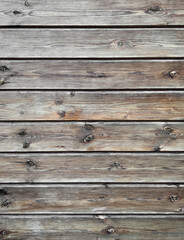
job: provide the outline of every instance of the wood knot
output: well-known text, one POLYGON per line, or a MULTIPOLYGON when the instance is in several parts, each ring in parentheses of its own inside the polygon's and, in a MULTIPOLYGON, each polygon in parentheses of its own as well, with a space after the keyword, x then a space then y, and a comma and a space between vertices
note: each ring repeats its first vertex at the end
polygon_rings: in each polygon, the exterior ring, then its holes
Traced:
POLYGON ((103 232, 107 234, 114 234, 118 231, 112 226, 108 226, 107 228, 102 231, 103 232))
POLYGON ((36 164, 31 160, 27 160, 26 165, 29 167, 36 167, 36 164))
POLYGON ((27 134, 25 130, 20 130, 18 134, 21 136, 25 136, 27 134))
POLYGON ((86 136, 85 136, 83 140, 83 142, 88 143, 94 140, 94 135, 90 134, 86 136))
POLYGON ((166 127, 165 125, 164 130, 167 134, 171 134, 173 131, 173 129, 171 127, 167 126, 166 127))
POLYGON ((4 72, 10 70, 5 66, 0 66, 0 71, 4 72))
POLYGON ((7 191, 3 189, 0 189, 0 196, 4 196, 7 195, 7 191))
POLYGON ((98 73, 97 76, 99 78, 104 78, 105 76, 105 74, 103 73, 98 73))
POLYGON ((2 203, 2 207, 10 207, 8 206, 12 203, 8 200, 6 200, 2 203))
POLYGON ((60 105, 64 102, 59 98, 58 97, 55 101, 56 106, 57 105, 60 105))
POLYGON ((58 115, 61 117, 65 117, 66 113, 65 111, 58 111, 58 115))
POLYGON ((89 124, 85 124, 84 128, 87 130, 92 131, 94 128, 95 127, 89 124))
POLYGON ((14 10, 13 13, 14 15, 18 15, 22 13, 21 12, 17 10, 14 10))
POLYGON ((27 1, 29 0, 26 0, 24 3, 24 4, 26 7, 30 7, 31 6, 29 2, 27 1))
POLYGON ((171 202, 174 202, 179 200, 179 197, 175 195, 171 195, 169 198, 171 202))
POLYGON ((30 144, 30 142, 27 142, 27 141, 23 143, 23 148, 26 148, 24 149, 29 148, 30 144))
POLYGON ((168 74, 171 78, 175 78, 177 76, 177 72, 173 70, 168 73, 168 74))
POLYGON ((0 230, 0 235, 6 235, 7 233, 7 231, 6 230, 2 230, 1 232, 0 230))
POLYGON ((163 12, 163 8, 158 6, 153 6, 149 8, 144 12, 150 14, 155 14, 162 13, 163 12))

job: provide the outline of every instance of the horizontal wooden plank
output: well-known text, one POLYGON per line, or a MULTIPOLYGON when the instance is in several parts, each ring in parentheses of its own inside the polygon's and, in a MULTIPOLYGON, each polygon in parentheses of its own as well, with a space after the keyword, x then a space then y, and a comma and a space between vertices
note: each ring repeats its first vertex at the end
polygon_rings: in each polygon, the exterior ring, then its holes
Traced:
POLYGON ((59 183, 68 182, 72 183, 82 182, 86 183, 89 182, 108 183, 106 182, 123 183, 145 182, 152 183, 171 183, 176 182, 184 183, 184 154, 147 153, 141 154, 136 153, 132 154, 126 153, 75 153, 71 154, 67 153, 59 154, 26 154, 0 154, 0 183, 23 183, 27 182, 42 183, 59 183))
POLYGON ((184 29, 175 28, 177 29, 121 29, 95 29, 93 28, 89 29, 85 28, 81 29, 65 28, 56 28, 58 29, 49 28, 23 29, 17 28, 15 29, 0 29, 0 49, 1 47, 0 56, 2 58, 20 58, 18 57, 27 58, 48 58, 52 57, 59 58, 113 58, 124 57, 128 58, 141 57, 184 57, 184 29))
POLYGON ((105 185, 98 184, 69 184, 57 185, 59 184, 52 185, 48 184, 36 185, 5 185, 0 186, 1 190, 0 203, 1 201, 0 210, 0 214, 10 213, 25 214, 51 213, 60 214, 64 213, 109 214, 117 213, 120 214, 136 214, 140 213, 155 214, 183 214, 184 196, 184 185, 146 185, 142 184, 138 185, 112 184, 103 184, 105 185))
POLYGON ((158 151, 184 151, 184 122, 179 122, 166 123, 164 122, 117 122, 94 122, 90 123, 78 122, 70 122, 46 123, 42 122, 38 123, 33 122, 31 123, 0 123, 0 152, 11 152, 22 151, 26 152, 39 151, 158 151))
POLYGON ((106 216, 102 215, 96 216, 72 216, 52 216, 1 216, 0 223, 1 235, 3 235, 3 239, 19 240, 23 240, 27 239, 32 240, 51 240, 49 239, 58 240, 62 239, 69 240, 76 240, 80 239, 84 240, 88 239, 91 240, 95 240, 99 239, 103 240, 107 239, 112 240, 117 239, 130 240, 151 240, 156 238, 158 240, 183 240, 184 230, 183 226, 184 222, 184 217, 182 216, 173 217, 169 216, 106 216))
POLYGON ((102 60, 98 61, 80 60, 75 61, 69 60, 33 60, 35 61, 27 60, 5 60, 7 61, 0 60, 0 89, 55 89, 59 90, 76 89, 148 89, 156 89, 161 88, 165 89, 172 88, 184 88, 184 60, 126 60, 102 60))
POLYGON ((123 25, 183 25, 183 19, 184 9, 182 0, 160 0, 158 4, 155 0, 141 0, 137 1, 129 0, 130 1, 122 0, 103 0, 99 1, 81 0, 76 1, 74 0, 66 0, 44 1, 44 5, 40 0, 27 0, 23 1, 7 0, 1 0, 1 4, 0 25, 15 26, 19 25, 22 26, 27 25, 31 26, 48 25, 58 26, 59 25, 63 26, 70 25, 86 25, 90 26, 99 25, 123 25))
POLYGON ((123 92, 118 91, 112 92, 103 91, 93 92, 86 91, 74 92, 66 92, 68 91, 61 92, 57 91, 51 92, 30 92, 25 91, 11 92, 0 92, 1 105, 0 103, 0 120, 42 120, 184 120, 184 91, 161 91, 157 92, 151 91, 144 92, 140 91, 128 92, 129 91, 123 92))

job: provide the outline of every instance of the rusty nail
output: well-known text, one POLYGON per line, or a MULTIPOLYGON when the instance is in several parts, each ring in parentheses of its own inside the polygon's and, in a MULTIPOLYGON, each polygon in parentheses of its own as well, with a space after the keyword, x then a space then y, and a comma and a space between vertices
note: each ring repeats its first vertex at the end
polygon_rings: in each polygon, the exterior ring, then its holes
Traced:
POLYGON ((5 200, 2 204, 3 207, 8 207, 9 206, 11 202, 9 200, 5 200))
POLYGON ((64 102, 59 98, 55 100, 55 104, 58 105, 60 105, 64 102))
POLYGON ((26 131, 24 130, 20 130, 18 134, 21 136, 22 136, 26 135, 26 131))
POLYGON ((94 140, 94 136, 91 134, 87 135, 86 138, 85 136, 83 140, 85 143, 92 142, 90 141, 94 140))
POLYGON ((173 78, 177 76, 177 72, 173 70, 174 71, 170 71, 169 74, 170 77, 173 78))
POLYGON ((0 230, 0 235, 6 235, 7 233, 7 231, 6 230, 2 230, 1 232, 0 230))
POLYGON ((2 72, 8 71, 8 68, 5 66, 0 66, 0 71, 4 71, 2 72))
POLYGON ((23 148, 28 148, 30 146, 30 142, 24 142, 23 144, 23 148))
POLYGON ((179 200, 179 197, 175 195, 171 195, 169 198, 171 202, 174 202, 179 200))
POLYGON ((59 115, 62 117, 65 117, 66 113, 65 111, 59 111, 58 114, 59 115))
POLYGON ((35 167, 37 165, 31 160, 27 160, 26 164, 30 167, 35 167))

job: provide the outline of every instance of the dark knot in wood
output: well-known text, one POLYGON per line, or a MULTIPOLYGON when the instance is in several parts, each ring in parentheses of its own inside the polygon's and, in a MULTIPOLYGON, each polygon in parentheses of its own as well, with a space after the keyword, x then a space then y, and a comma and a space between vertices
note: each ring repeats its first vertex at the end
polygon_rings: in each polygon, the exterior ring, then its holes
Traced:
POLYGON ((13 13, 14 15, 18 15, 22 13, 21 12, 17 10, 14 10, 13 13))
POLYGON ((158 6, 153 6, 149 8, 145 11, 145 13, 152 14, 156 14, 162 12, 163 12, 163 8, 158 6))
POLYGON ((171 195, 169 198, 171 202, 174 202, 179 200, 179 197, 175 195, 171 195))
POLYGON ((58 115, 61 117, 65 117, 66 113, 65 111, 58 111, 58 115))
POLYGON ((5 66, 0 66, 0 71, 4 72, 10 70, 5 66))
POLYGON ((89 124, 85 124, 84 128, 87 130, 92 131, 94 128, 95 127, 89 124))
POLYGON ((107 234, 112 234, 116 233, 116 229, 112 226, 107 227, 105 230, 102 231, 107 234))
POLYGON ((4 196, 7 195, 7 191, 3 189, 0 189, 0 196, 4 196))
POLYGON ((83 142, 88 143, 92 141, 93 139, 94 141, 94 135, 90 134, 88 135, 85 137, 84 136, 83 142))
POLYGON ((27 134, 25 130, 20 130, 18 134, 21 136, 23 136, 27 134))
POLYGON ((173 131, 173 129, 171 127, 167 126, 166 127, 165 125, 164 130, 167 134, 171 134, 173 131))
POLYGON ((174 71, 170 71, 168 74, 171 78, 175 78, 177 76, 177 72, 173 70, 174 71))
POLYGON ((27 160, 26 165, 29 167, 36 167, 36 164, 31 160, 27 160))
POLYGON ((26 0, 24 3, 24 4, 26 7, 30 7, 31 6, 29 2, 26 0))
POLYGON ((28 148, 30 146, 30 142, 27 142, 27 141, 23 143, 23 148, 28 148))
POLYGON ((8 206, 12 203, 8 200, 6 200, 2 203, 2 207, 10 207, 8 206))
POLYGON ((60 105, 64 102, 59 98, 55 100, 55 104, 58 105, 60 105))
POLYGON ((6 230, 2 230, 1 232, 0 230, 0 235, 6 235, 7 233, 7 231, 6 230))

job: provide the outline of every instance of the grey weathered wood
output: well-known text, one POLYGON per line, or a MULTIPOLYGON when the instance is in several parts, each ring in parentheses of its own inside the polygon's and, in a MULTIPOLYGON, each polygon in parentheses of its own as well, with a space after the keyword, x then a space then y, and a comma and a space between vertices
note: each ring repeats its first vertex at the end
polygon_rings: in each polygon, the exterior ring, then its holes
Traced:
POLYGON ((87 240, 85 239, 94 240, 100 239, 103 240, 112 240, 117 239, 130 240, 150 240, 154 239, 161 240, 183 240, 184 230, 183 226, 184 222, 184 217, 182 216, 132 216, 107 216, 101 215, 93 216, 89 215, 81 216, 83 215, 75 216, 77 215, 65 216, 67 215, 59 216, 52 215, 50 216, 31 216, 1 216, 0 221, 0 229, 5 230, 5 235, 3 235, 3 239, 19 240, 23 240, 27 239, 32 240, 51 240, 49 239, 58 240, 64 239, 69 240, 80 240, 78 239, 87 240))
POLYGON ((162 89, 175 88, 184 88, 184 60, 125 60, 127 61, 119 60, 95 60, 91 61, 87 60, 79 60, 75 61, 69 60, 33 60, 35 61, 27 60, 0 60, 0 79, 1 82, 0 89, 58 89, 117 89, 140 89, 144 88, 151 89, 164 88, 162 89))
POLYGON ((9 92, 0 92, 0 120, 184 120, 184 91, 174 91, 144 92, 140 91, 122 92, 118 91, 112 92, 103 91, 93 92, 86 91, 78 92, 66 92, 68 91, 60 92, 29 92, 25 91, 9 92))
POLYGON ((70 153, 56 154, 30 154, 0 154, 0 183, 23 183, 27 182, 42 183, 58 183, 69 182, 73 183, 82 182, 101 182, 105 183, 109 182, 122 183, 136 182, 143 183, 141 182, 158 183, 171 183, 176 182, 184 183, 184 154, 171 154, 147 153, 149 154, 127 153, 76 153, 68 154, 70 153))
POLYGON ((22 26, 27 25, 35 26, 44 25, 62 26, 71 25, 86 25, 90 26, 99 25, 122 25, 120 26, 129 25, 183 25, 183 19, 184 9, 182 0, 160 0, 159 2, 152 0, 136 0, 138 1, 130 0, 128 1, 124 0, 99 0, 101 1, 93 0, 94 1, 86 0, 87 1, 81 0, 76 1, 74 0, 58 0, 52 1, 26 0, 20 1, 16 0, 1 0, 0 25, 16 26, 18 25, 22 26))
POLYGON ((46 123, 42 122, 38 123, 32 122, 34 123, 0 123, 0 152, 5 152, 22 151, 26 152, 39 151, 112 151, 184 151, 184 122, 174 122, 170 123, 162 122, 104 122, 94 122, 90 123, 78 122, 74 122, 46 123))
POLYGON ((57 184, 53 185, 49 184, 35 185, 18 185, 20 184, 12 185, 7 185, 5 184, 0 186, 1 191, 0 202, 1 202, 0 209, 1 214, 9 213, 14 214, 14 213, 21 214, 25 213, 27 214, 31 213, 35 214, 42 213, 54 213, 58 214, 65 213, 76 213, 109 214, 107 213, 130 214, 144 213, 151 214, 183 214, 184 198, 183 199, 184 191, 184 185, 146 185, 142 184, 138 185, 112 184, 67 184, 59 185, 57 184))
POLYGON ((20 58, 18 57, 27 58, 48 58, 52 57, 59 58, 104 58, 113 58, 124 57, 128 58, 141 57, 184 57, 184 29, 177 28, 175 29, 117 29, 94 29, 96 28, 87 29, 59 28, 55 29, 51 28, 21 29, 1 29, 0 32, 0 58, 20 58))

